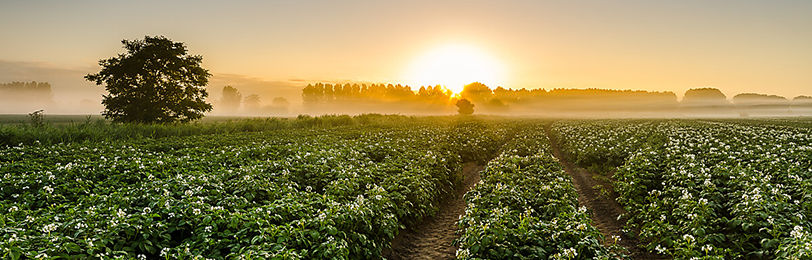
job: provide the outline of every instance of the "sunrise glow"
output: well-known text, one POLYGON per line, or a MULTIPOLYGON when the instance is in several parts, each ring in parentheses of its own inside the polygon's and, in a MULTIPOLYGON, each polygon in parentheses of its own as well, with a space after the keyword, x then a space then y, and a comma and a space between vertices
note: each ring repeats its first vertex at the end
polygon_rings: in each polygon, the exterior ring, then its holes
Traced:
POLYGON ((490 86, 496 86, 504 84, 504 69, 502 63, 481 49, 469 45, 457 44, 450 44, 435 48, 416 58, 409 69, 405 78, 409 79, 411 86, 434 85, 439 84, 444 86, 455 93, 459 93, 462 89, 464 85, 473 82, 480 82, 490 86))

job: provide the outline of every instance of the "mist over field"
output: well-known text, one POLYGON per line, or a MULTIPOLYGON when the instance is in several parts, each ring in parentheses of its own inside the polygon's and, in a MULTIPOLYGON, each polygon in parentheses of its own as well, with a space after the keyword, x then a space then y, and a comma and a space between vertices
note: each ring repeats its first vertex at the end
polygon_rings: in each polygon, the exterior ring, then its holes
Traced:
MULTIPOLYGON (((803 95, 792 97, 777 96, 770 93, 724 93, 717 88, 703 87, 690 89, 684 93, 626 90, 561 88, 545 89, 515 89, 479 84, 468 84, 456 94, 444 86, 411 86, 394 83, 359 82, 347 81, 335 82, 300 79, 275 80, 271 81, 243 75, 213 73, 206 88, 208 95, 206 100, 213 105, 213 110, 205 114, 211 116, 245 116, 252 117, 275 116, 289 117, 299 115, 348 114, 353 115, 371 113, 413 115, 448 115, 456 113, 455 101, 462 98, 471 100, 476 114, 541 117, 614 118, 751 117, 771 117, 812 116, 812 97, 803 95), (233 92, 224 92, 227 86, 233 92)), ((82 78, 98 69, 91 67, 70 69, 39 62, 21 62, 0 60, 0 114, 25 114, 40 110, 52 115, 87 114, 99 115, 104 109, 101 100, 106 90, 82 78)))
MULTIPOLYGON (((29 83, 33 81, 41 83, 48 83, 50 90, 42 92, 32 91, 8 87, 0 87, 0 114, 23 114, 42 109, 48 114, 100 114, 104 108, 101 103, 102 97, 105 92, 104 88, 91 83, 83 78, 87 74, 93 72, 96 68, 78 69, 65 69, 41 63, 21 62, 12 62, 0 60, 0 85, 15 82, 29 83)), ((239 88, 241 92, 250 95, 254 94, 260 97, 263 104, 271 104, 273 99, 277 97, 283 97, 296 105, 301 103, 301 89, 306 84, 294 80, 286 81, 267 81, 240 75, 226 74, 214 74, 207 89, 209 93, 209 100, 216 104, 221 99, 223 86, 230 85, 239 88)), ((226 109, 219 109, 212 111, 211 115, 283 116, 296 115, 296 108, 292 108, 291 112, 279 113, 270 113, 261 109, 253 110, 230 111, 226 109)))
MULTIPOLYGON (((665 92, 594 89, 509 89, 468 83, 459 94, 440 86, 422 86, 417 88, 405 85, 362 82, 325 83, 302 80, 269 81, 236 74, 213 74, 206 89, 210 95, 206 99, 214 105, 208 116, 247 116, 251 117, 338 114, 354 115, 371 113, 413 115, 456 115, 455 101, 462 98, 471 100, 476 114, 541 117, 613 118, 760 117, 812 116, 812 98, 807 96, 787 97, 766 94, 746 93, 727 96, 715 88, 696 88, 683 93, 665 92)), ((0 114, 25 114, 42 109, 47 114, 100 114, 104 108, 101 103, 104 89, 87 81, 82 77, 91 71, 61 69, 43 64, 0 61, 0 114)))

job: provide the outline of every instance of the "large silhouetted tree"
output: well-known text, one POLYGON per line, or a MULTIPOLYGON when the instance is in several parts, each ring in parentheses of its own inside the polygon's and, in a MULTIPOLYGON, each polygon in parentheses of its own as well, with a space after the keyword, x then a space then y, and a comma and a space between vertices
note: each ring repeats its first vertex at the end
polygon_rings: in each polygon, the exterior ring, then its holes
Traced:
POLYGON ((147 36, 142 40, 122 40, 126 52, 112 58, 100 60, 99 64, 103 68, 98 73, 85 75, 85 79, 105 86, 108 94, 103 96, 102 103, 105 107, 104 116, 118 122, 137 122, 144 123, 161 122, 186 122, 201 118, 204 112, 212 110, 212 106, 204 100, 208 94, 205 87, 211 74, 201 66, 202 56, 188 54, 186 46, 182 43, 172 41, 162 36, 147 36))

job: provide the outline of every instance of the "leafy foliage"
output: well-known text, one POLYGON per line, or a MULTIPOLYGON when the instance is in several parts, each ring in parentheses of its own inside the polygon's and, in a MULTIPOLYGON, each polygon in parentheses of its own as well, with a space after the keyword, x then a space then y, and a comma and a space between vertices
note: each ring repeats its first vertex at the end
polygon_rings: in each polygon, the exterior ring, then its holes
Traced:
POLYGON ((556 129, 567 143, 567 149, 581 158, 581 164, 603 159, 621 162, 614 177, 614 186, 619 195, 618 201, 627 209, 627 228, 639 231, 640 237, 647 241, 647 249, 679 258, 729 259, 734 258, 777 258, 804 259, 812 257, 809 241, 812 211, 812 146, 812 130, 802 123, 797 127, 785 122, 775 125, 771 121, 749 122, 728 121, 724 122, 674 121, 615 121, 569 122, 556 124, 556 129))
POLYGON ((105 108, 103 115, 117 122, 161 123, 181 121, 186 122, 201 118, 204 112, 212 110, 212 106, 205 101, 208 94, 205 89, 210 73, 200 66, 203 57, 187 54, 187 47, 182 43, 172 41, 162 36, 153 37, 147 36, 142 40, 123 40, 122 42, 127 52, 111 58, 100 60, 99 65, 103 67, 98 73, 86 75, 86 79, 98 85, 104 85, 108 93, 102 97, 105 108))
POLYGON ((458 113, 462 115, 469 115, 473 114, 474 110, 473 108, 474 106, 471 102, 466 99, 461 99, 456 102, 456 106, 458 107, 458 113))
POLYGON ((468 206, 458 223, 462 230, 462 235, 457 241, 460 247, 456 257, 463 259, 604 259, 619 257, 616 252, 618 248, 608 248, 601 245, 602 235, 592 224, 585 207, 578 208, 577 194, 569 175, 563 171, 558 161, 551 155, 548 141, 542 129, 537 126, 524 128, 517 134, 517 138, 506 145, 500 156, 489 162, 487 167, 482 173, 482 180, 474 189, 465 195, 468 206))
MULTIPOLYGON (((459 258, 600 259, 623 257, 616 246, 605 246, 586 209, 578 207, 577 194, 571 180, 551 153, 541 122, 456 117, 416 118, 397 116, 364 115, 312 117, 236 122, 207 125, 87 125, 112 136, 130 136, 122 140, 72 137, 63 143, 47 133, 55 128, 20 126, 36 141, 0 147, 0 254, 5 258, 212 258, 216 259, 289 258, 378 258, 399 230, 437 212, 438 200, 451 193, 459 180, 462 161, 489 162, 480 183, 465 196, 468 207, 458 223, 461 230, 459 258)), ((627 229, 639 235, 648 249, 679 258, 772 258, 805 259, 809 257, 812 204, 812 147, 812 131, 807 124, 788 121, 609 120, 605 121, 559 121, 552 126, 564 149, 583 166, 598 164, 614 169, 613 186, 626 210, 627 229)))
POLYGON ((435 212, 438 198, 448 194, 459 179, 461 158, 458 152, 463 146, 456 135, 474 131, 458 131, 469 124, 446 124, 435 120, 432 125, 339 127, 319 130, 284 129, 264 132, 139 139, 85 143, 40 144, 7 147, 0 150, 0 238, 0 255, 23 258, 63 257, 68 258, 193 258, 203 256, 207 258, 378 258, 399 229, 435 212))
POLYGON ((40 127, 44 126, 44 110, 38 110, 28 114, 29 120, 31 125, 35 127, 40 127))

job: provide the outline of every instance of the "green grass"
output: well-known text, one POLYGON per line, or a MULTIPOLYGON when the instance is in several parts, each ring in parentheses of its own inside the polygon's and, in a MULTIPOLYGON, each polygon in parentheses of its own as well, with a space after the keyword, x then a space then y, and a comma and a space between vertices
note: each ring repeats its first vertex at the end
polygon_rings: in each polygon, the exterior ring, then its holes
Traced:
MULTIPOLYGON (((337 115, 328 115, 313 117, 304 115, 294 118, 255 118, 213 117, 187 124, 130 124, 112 123, 101 118, 84 116, 85 120, 79 121, 82 116, 46 116, 44 125, 38 127, 20 120, 28 116, 3 116, 0 125, 0 146, 11 146, 21 144, 31 144, 37 142, 45 144, 83 142, 88 141, 92 142, 97 141, 146 138, 158 138, 174 136, 186 136, 206 134, 220 134, 246 132, 255 132, 280 129, 313 128, 359 125, 394 125, 403 124, 407 125, 433 119, 426 117, 421 118, 393 115, 366 114, 357 116, 337 115)), ((449 119, 454 117, 438 117, 442 120, 449 119)))

